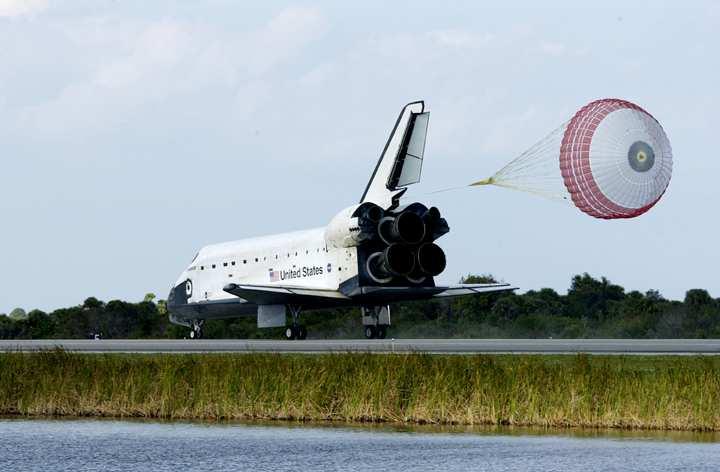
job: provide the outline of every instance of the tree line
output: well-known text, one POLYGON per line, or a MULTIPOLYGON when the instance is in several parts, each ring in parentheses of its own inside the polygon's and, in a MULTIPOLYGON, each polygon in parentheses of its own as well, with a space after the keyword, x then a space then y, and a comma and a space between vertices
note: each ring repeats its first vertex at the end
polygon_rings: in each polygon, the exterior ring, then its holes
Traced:
MULTIPOLYGON (((597 279, 585 273, 572 278, 567 294, 561 295, 549 287, 520 294, 504 293, 402 303, 391 307, 393 325, 389 335, 395 337, 555 338, 720 338, 720 299, 715 299, 704 289, 689 289, 682 301, 665 299, 658 291, 628 291, 603 277, 597 279)), ((104 302, 90 296, 82 305, 58 309, 49 313, 39 310, 14 309, 9 315, 0 314, 0 339, 82 339, 99 335, 105 338, 182 338, 187 336, 187 328, 169 324, 165 302, 148 293, 140 303, 115 300, 104 302)), ((358 338, 361 334, 359 308, 338 309, 304 313, 302 318, 311 338, 358 338)), ((210 338, 267 338, 280 337, 282 329, 258 330, 254 316, 235 319, 207 321, 203 334, 210 338)), ((472 275, 462 278, 463 283, 495 282, 494 277, 472 275)))

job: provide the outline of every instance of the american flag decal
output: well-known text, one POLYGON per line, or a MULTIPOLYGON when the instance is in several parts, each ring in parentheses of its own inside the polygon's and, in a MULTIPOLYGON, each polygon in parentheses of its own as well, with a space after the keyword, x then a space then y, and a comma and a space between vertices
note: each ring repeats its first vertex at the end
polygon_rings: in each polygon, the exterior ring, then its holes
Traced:
POLYGON ((271 267, 269 270, 270 283, 271 282, 278 282, 280 279, 280 274, 279 272, 275 272, 271 267))

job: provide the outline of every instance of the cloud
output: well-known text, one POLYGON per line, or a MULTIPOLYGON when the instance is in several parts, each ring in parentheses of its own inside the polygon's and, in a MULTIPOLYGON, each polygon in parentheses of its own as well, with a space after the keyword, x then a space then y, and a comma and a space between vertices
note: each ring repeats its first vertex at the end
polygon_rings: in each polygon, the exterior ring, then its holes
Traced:
POLYGON ((244 56, 243 61, 247 68, 258 75, 264 73, 279 63, 295 56, 297 52, 310 42, 319 38, 325 33, 326 29, 325 19, 319 10, 315 8, 290 7, 283 10, 274 17, 262 28, 247 35, 243 49, 244 56))
POLYGON ((131 53, 124 57, 121 57, 99 67, 94 78, 95 84, 108 89, 117 89, 127 87, 143 79, 143 76, 156 71, 174 67, 181 58, 183 53, 191 53, 188 42, 189 32, 178 23, 162 22, 148 27, 139 35, 131 53))
POLYGON ((295 7, 290 7, 283 10, 268 22, 266 29, 267 34, 273 37, 296 38, 300 36, 306 37, 308 34, 318 30, 320 25, 324 22, 321 12, 317 8, 295 7))
POLYGON ((476 48, 486 46, 496 37, 492 34, 487 32, 483 33, 479 33, 472 31, 457 29, 449 29, 447 30, 437 30, 429 32, 428 36, 438 44, 445 46, 460 48, 476 48))
POLYGON ((0 0, 0 17, 4 17, 13 18, 31 15, 38 13, 46 9, 48 5, 48 0, 0 0))
MULTIPOLYGON (((375 35, 353 47, 326 69, 336 71, 333 82, 342 82, 346 89, 353 90, 351 107, 377 107, 384 103, 393 103, 393 109, 412 99, 425 98, 434 113, 431 138, 435 151, 457 160, 474 160, 478 155, 505 156, 512 157, 560 124, 566 117, 557 111, 559 101, 556 93, 563 93, 550 79, 557 74, 554 63, 537 53, 542 38, 531 30, 520 28, 511 28, 497 33, 475 28, 455 28, 415 32, 404 31, 375 35)), ((559 43, 547 43, 548 53, 574 55, 559 43)), ((331 84, 325 88, 325 93, 331 93, 331 84)))
POLYGON ((20 110, 21 129, 40 137, 57 138, 72 136, 74 132, 89 133, 101 129, 112 129, 114 122, 125 122, 127 113, 135 114, 139 110, 154 111, 154 104, 167 101, 173 96, 211 91, 227 91, 238 96, 238 101, 226 103, 227 107, 240 106, 244 111, 230 113, 237 117, 245 116, 261 106, 261 101, 270 95, 260 91, 267 90, 273 69, 294 59, 302 48, 325 33, 325 19, 318 9, 292 7, 281 11, 262 26, 251 31, 235 31, 212 27, 203 22, 164 19, 148 22, 103 19, 87 20, 64 26, 65 39, 72 41, 75 51, 67 51, 68 56, 85 58, 91 62, 84 76, 65 85, 58 94, 43 102, 20 110))
POLYGON ((540 52, 543 55, 559 58, 564 57, 580 57, 587 56, 590 52, 587 47, 570 47, 565 43, 554 41, 544 40, 539 43, 536 50, 540 52))
POLYGON ((566 46, 562 43, 549 41, 544 41, 540 43, 540 51, 548 55, 557 57, 561 56, 565 54, 567 50, 566 46))

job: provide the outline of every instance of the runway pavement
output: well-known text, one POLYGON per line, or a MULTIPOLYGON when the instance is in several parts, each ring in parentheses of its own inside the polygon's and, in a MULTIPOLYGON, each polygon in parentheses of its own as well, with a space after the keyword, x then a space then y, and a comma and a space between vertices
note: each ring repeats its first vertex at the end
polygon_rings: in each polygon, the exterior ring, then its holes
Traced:
POLYGON ((443 354, 499 353, 518 354, 537 353, 548 354, 571 354, 575 353, 610 354, 689 355, 693 354, 720 355, 720 340, 662 339, 647 340, 579 339, 568 340, 554 339, 440 339, 332 340, 279 341, 271 340, 222 340, 204 339, 200 340, 0 340, 0 351, 34 351, 61 348, 68 351, 91 353, 237 353, 260 352, 292 353, 365 352, 390 353, 395 352, 421 352, 443 354))

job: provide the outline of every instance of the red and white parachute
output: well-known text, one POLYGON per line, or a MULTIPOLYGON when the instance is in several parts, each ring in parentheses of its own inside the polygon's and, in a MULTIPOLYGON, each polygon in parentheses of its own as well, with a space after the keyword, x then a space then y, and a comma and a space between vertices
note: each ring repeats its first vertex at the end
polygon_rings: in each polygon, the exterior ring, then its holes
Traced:
POLYGON ((620 99, 602 99, 590 103, 579 110, 572 119, 505 166, 493 176, 470 185, 498 185, 569 200, 582 211, 596 218, 611 219, 636 217, 644 213, 657 203, 667 188, 672 174, 672 149, 663 128, 653 116, 635 104, 620 99))

